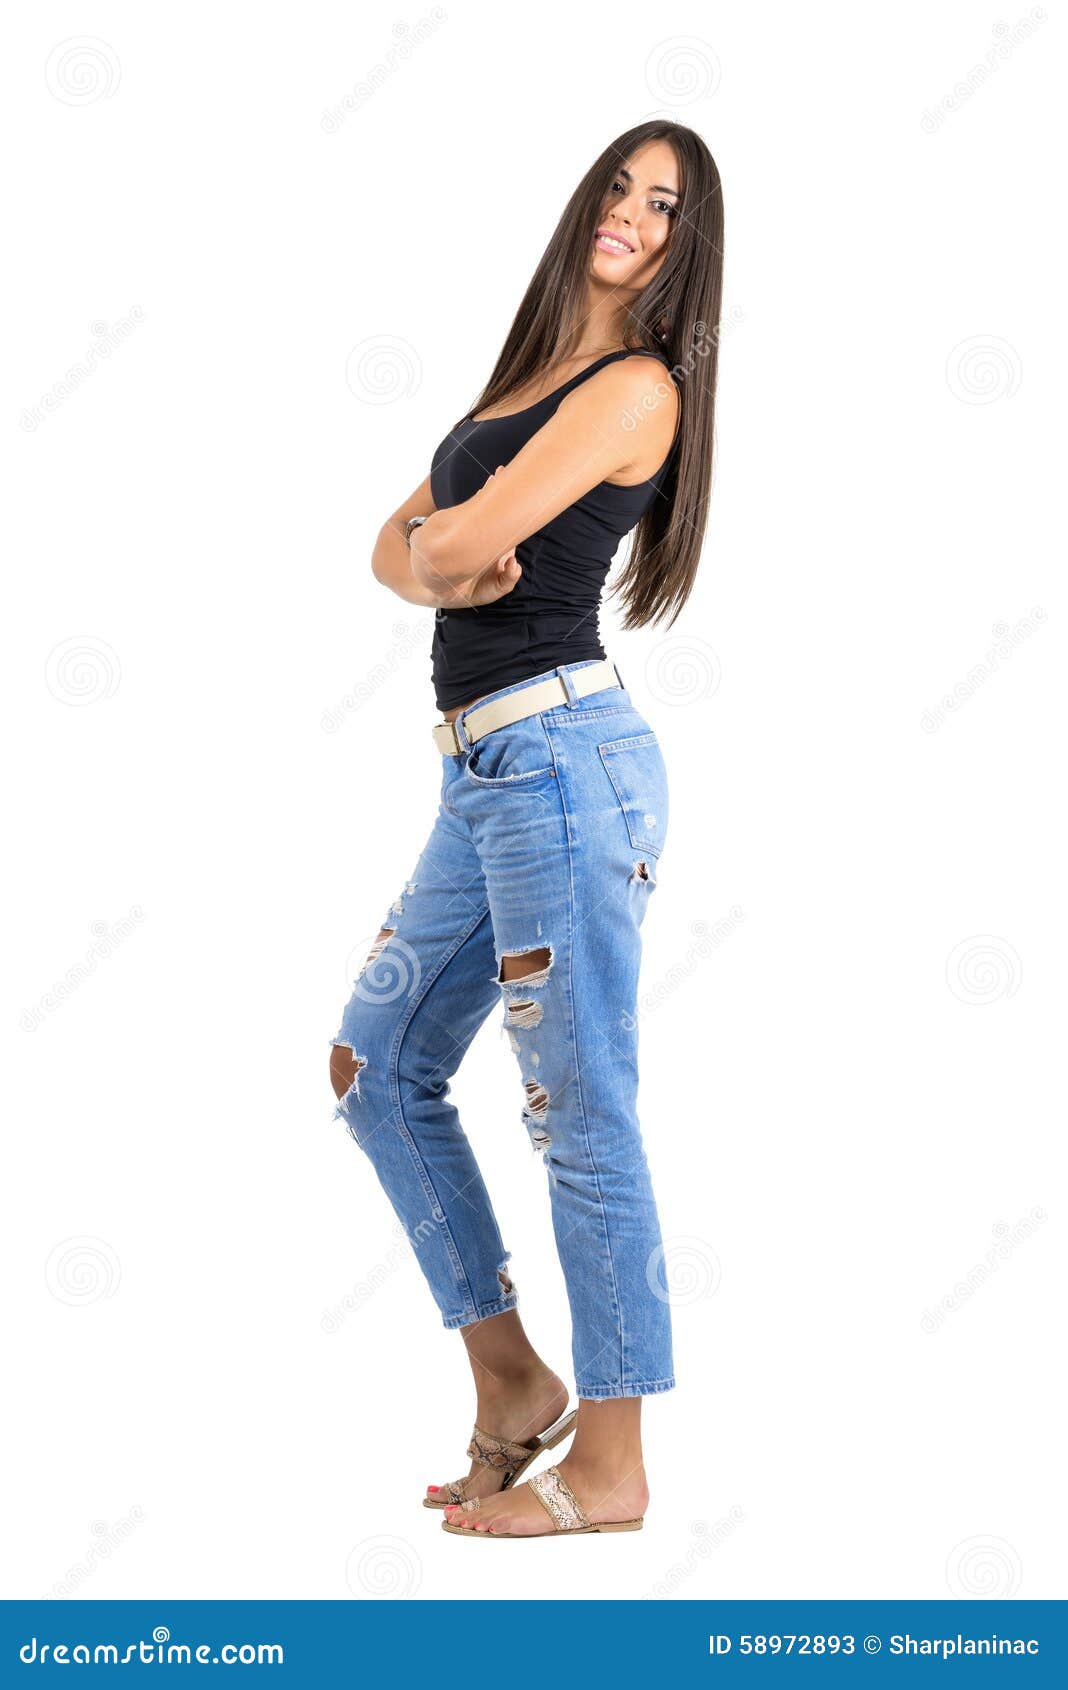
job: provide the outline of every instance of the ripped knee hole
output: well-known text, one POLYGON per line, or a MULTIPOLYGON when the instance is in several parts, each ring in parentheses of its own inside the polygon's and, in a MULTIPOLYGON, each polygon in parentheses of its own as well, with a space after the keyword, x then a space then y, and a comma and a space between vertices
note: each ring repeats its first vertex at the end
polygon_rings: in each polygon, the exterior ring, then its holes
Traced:
POLYGON ((339 1100, 351 1089, 362 1069, 366 1067, 366 1058, 358 1057, 350 1046, 340 1044, 332 1046, 330 1061, 330 1078, 335 1093, 339 1100))
POLYGON ((502 955, 497 979, 500 984, 522 981, 529 987, 541 984, 547 979, 552 965, 552 950, 548 945, 515 952, 507 952, 502 955))

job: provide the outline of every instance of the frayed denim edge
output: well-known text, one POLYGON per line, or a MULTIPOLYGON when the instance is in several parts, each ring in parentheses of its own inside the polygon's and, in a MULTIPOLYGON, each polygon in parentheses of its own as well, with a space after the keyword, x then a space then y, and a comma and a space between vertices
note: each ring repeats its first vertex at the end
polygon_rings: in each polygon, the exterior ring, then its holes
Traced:
POLYGON ((576 1386, 576 1394, 580 1399, 595 1400, 643 1396, 665 1392, 677 1386, 673 1376, 666 1379, 646 1382, 628 1382, 619 1387, 611 1386, 576 1386))
POLYGON ((474 1324, 517 1307, 518 1295, 515 1293, 497 1302, 481 1305, 475 1310, 468 1310, 458 1316, 442 1316, 444 1328, 452 1330, 462 1326, 474 1324))

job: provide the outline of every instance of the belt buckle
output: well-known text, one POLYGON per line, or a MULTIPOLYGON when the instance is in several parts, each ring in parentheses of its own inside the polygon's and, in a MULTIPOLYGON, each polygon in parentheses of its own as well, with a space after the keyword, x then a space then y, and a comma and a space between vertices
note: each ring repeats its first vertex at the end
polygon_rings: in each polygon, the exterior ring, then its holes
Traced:
POLYGON ((448 720, 435 724, 432 730, 432 736, 437 749, 445 755, 460 755, 462 750, 458 737, 454 721, 448 720))

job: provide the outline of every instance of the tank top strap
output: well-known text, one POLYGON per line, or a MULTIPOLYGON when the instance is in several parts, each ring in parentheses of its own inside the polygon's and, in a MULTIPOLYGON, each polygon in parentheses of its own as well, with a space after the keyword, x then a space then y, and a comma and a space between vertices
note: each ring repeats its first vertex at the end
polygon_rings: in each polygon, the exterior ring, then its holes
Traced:
POLYGON ((605 354, 570 379, 558 392, 561 396, 594 374, 611 361, 617 361, 632 356, 651 356, 658 357, 666 364, 667 360, 660 354, 643 347, 625 348, 605 354))
POLYGON ((627 354, 619 352, 608 352, 583 369, 547 397, 561 397, 593 375, 610 362, 627 354))

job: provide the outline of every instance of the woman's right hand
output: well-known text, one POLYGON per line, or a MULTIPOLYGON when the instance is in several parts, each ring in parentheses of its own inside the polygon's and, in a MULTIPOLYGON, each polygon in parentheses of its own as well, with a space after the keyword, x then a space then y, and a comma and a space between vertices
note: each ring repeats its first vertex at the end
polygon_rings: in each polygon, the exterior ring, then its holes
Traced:
MULTIPOLYGON (((462 581, 454 583, 435 596, 438 608, 449 609, 474 608, 497 601, 512 591, 522 576, 522 567, 517 561, 515 548, 512 548, 484 570, 462 581)), ((493 474, 500 473, 501 465, 493 474)))

